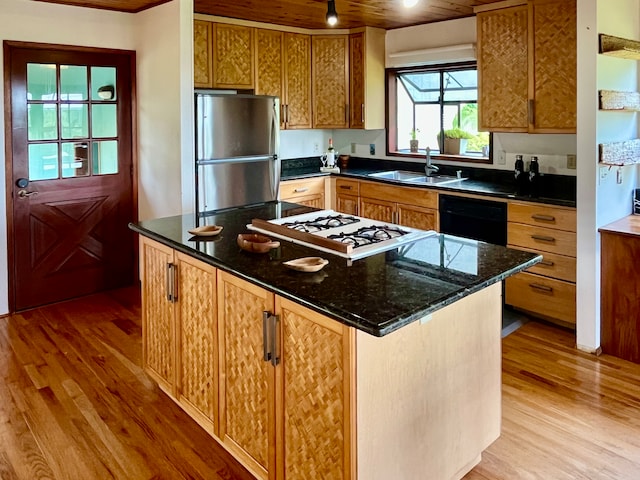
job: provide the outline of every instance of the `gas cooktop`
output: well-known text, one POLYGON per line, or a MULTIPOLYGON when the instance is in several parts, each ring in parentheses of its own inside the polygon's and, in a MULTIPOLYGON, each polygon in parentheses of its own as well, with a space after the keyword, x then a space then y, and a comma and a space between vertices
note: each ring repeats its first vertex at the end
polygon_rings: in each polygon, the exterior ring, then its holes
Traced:
POLYGON ((320 250, 339 255, 351 259, 361 258, 398 247, 435 234, 435 231, 426 231, 337 212, 330 210, 322 210, 283 218, 268 220, 254 219, 248 228, 320 250))

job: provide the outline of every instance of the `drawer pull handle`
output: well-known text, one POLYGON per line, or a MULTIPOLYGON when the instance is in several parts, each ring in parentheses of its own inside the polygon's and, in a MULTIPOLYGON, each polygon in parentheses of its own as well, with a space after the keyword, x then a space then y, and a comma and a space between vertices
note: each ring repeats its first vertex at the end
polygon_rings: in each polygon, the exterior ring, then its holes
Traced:
POLYGON ((547 242, 555 242, 555 238, 553 237, 538 235, 531 235, 531 238, 535 240, 547 242))
POLYGON ((546 221, 550 221, 548 222, 555 221, 555 217, 551 215, 538 214, 535 214, 531 215, 531 218, 535 220, 546 221))
POLYGON ((340 185, 340 188, 343 189, 351 190, 352 188, 352 186, 344 185, 340 185))
POLYGON ((529 286, 534 289, 550 293, 553 292, 553 288, 548 286, 535 283, 530 283, 529 286))
POLYGON ((307 187, 301 187, 303 188, 298 188, 294 189, 294 193, 301 193, 306 192, 310 189, 307 187))
POLYGON ((550 267, 554 265, 554 262, 552 261, 547 260, 543 260, 539 262, 541 266, 542 265, 550 267))

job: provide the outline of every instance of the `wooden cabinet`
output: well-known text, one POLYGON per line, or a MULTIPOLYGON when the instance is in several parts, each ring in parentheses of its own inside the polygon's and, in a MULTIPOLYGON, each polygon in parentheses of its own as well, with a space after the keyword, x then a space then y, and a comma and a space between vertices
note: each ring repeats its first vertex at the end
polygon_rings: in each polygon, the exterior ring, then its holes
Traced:
POLYGON ((577 45, 576 0, 530 0, 514 7, 512 2, 502 2, 477 8, 479 96, 479 128, 490 131, 545 133, 575 133, 576 125, 577 67, 577 45))
POLYGON ((211 22, 198 20, 194 20, 194 88, 211 88, 213 84, 212 77, 212 57, 211 53, 212 45, 212 26, 211 22))
POLYGON ((163 390, 170 395, 204 428, 211 433, 215 432, 218 412, 217 391, 217 354, 216 277, 215 268, 191 257, 174 251, 170 248, 141 236, 140 249, 143 308, 143 362, 146 370, 158 383, 163 390))
POLYGON ((213 88, 254 89, 254 29, 250 27, 220 23, 212 23, 212 30, 213 41, 212 48, 212 54, 213 88))
POLYGON ((338 128, 349 128, 349 35, 318 35, 312 37, 313 119, 313 128, 327 129, 338 128))
POLYGON ((385 184, 369 182, 360 182, 360 203, 359 214, 364 217, 426 230, 438 230, 438 193, 428 189, 405 187, 399 187, 385 184))
POLYGON ((281 101, 281 128, 288 129, 311 128, 311 41, 310 36, 263 29, 256 29, 255 53, 256 57, 256 72, 255 93, 261 95, 271 95, 279 97, 281 101))
POLYGON ((558 321, 563 324, 575 325, 576 311, 576 220, 575 209, 520 202, 508 202, 508 246, 541 254, 543 258, 542 262, 523 272, 506 279, 505 296, 506 303, 553 321, 558 321))
POLYGON ((335 196, 336 210, 342 213, 355 215, 359 215, 359 181, 338 178, 336 181, 336 192, 335 196))
POLYGON ((261 479, 310 478, 349 479, 351 466, 350 433, 352 427, 351 398, 351 357, 353 333, 349 328, 227 273, 219 272, 219 311, 221 338, 221 399, 220 440, 261 479), (268 327, 262 313, 277 314, 274 330, 267 332, 268 327), (277 360, 267 360, 265 341, 272 335, 276 336, 270 355, 277 360))
POLYGON ((325 194, 326 183, 327 177, 321 177, 309 178, 294 180, 284 181, 280 183, 280 199, 316 208, 326 209, 325 194))
POLYGON ((385 59, 385 34, 384 30, 366 27, 360 32, 349 34, 349 66, 350 70, 349 77, 350 90, 349 109, 349 127, 364 129, 385 129, 385 88, 384 81, 385 75, 384 71, 385 59))

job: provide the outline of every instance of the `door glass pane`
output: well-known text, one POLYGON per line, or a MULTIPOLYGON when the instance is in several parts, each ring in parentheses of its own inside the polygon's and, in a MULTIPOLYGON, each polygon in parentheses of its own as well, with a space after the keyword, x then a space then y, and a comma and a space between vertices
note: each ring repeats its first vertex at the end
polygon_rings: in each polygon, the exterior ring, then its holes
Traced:
POLYGON ((92 90, 91 100, 96 101, 105 101, 116 100, 116 68, 112 67, 91 67, 91 80, 92 90))
POLYGON ((80 138, 84 138, 88 137, 88 106, 85 104, 61 104, 61 135, 63 139, 80 138))
POLYGON ((56 64, 27 64, 27 100, 57 100, 56 70, 56 64))
POLYGON ((58 138, 57 117, 57 104, 28 104, 28 140, 53 140, 58 138))
POLYGON ((29 156, 29 181, 37 180, 54 179, 58 178, 58 143, 47 143, 45 144, 30 144, 28 152, 29 156))
POLYGON ((89 176, 88 142, 67 142, 62 144, 62 177, 66 178, 84 176, 89 176))
POLYGON ((116 104, 92 104, 92 135, 94 138, 117 137, 117 127, 116 104))
POLYGON ((92 170, 94 175, 101 175, 118 173, 118 141, 99 141, 92 144, 92 162, 93 166, 92 170))
POLYGON ((78 66, 60 65, 60 72, 61 100, 65 100, 78 101, 87 100, 88 94, 87 66, 78 66))

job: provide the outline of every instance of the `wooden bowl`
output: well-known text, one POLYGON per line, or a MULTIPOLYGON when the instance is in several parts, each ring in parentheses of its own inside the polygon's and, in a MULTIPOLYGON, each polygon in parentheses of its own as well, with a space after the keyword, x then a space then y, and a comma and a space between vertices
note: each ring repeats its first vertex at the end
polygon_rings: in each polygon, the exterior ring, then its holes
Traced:
POLYGON ((326 259, 319 257, 305 257, 283 262, 286 267, 296 271, 307 272, 316 272, 320 270, 329 263, 326 259))
POLYGON ((280 246, 280 242, 276 241, 272 241, 269 237, 260 234, 252 233, 248 233, 246 234, 238 234, 237 238, 237 242, 240 248, 246 251, 258 253, 265 253, 280 246))
POLYGON ((215 236, 219 234, 223 230, 223 226, 211 225, 205 225, 188 230, 189 233, 195 236, 215 236))

